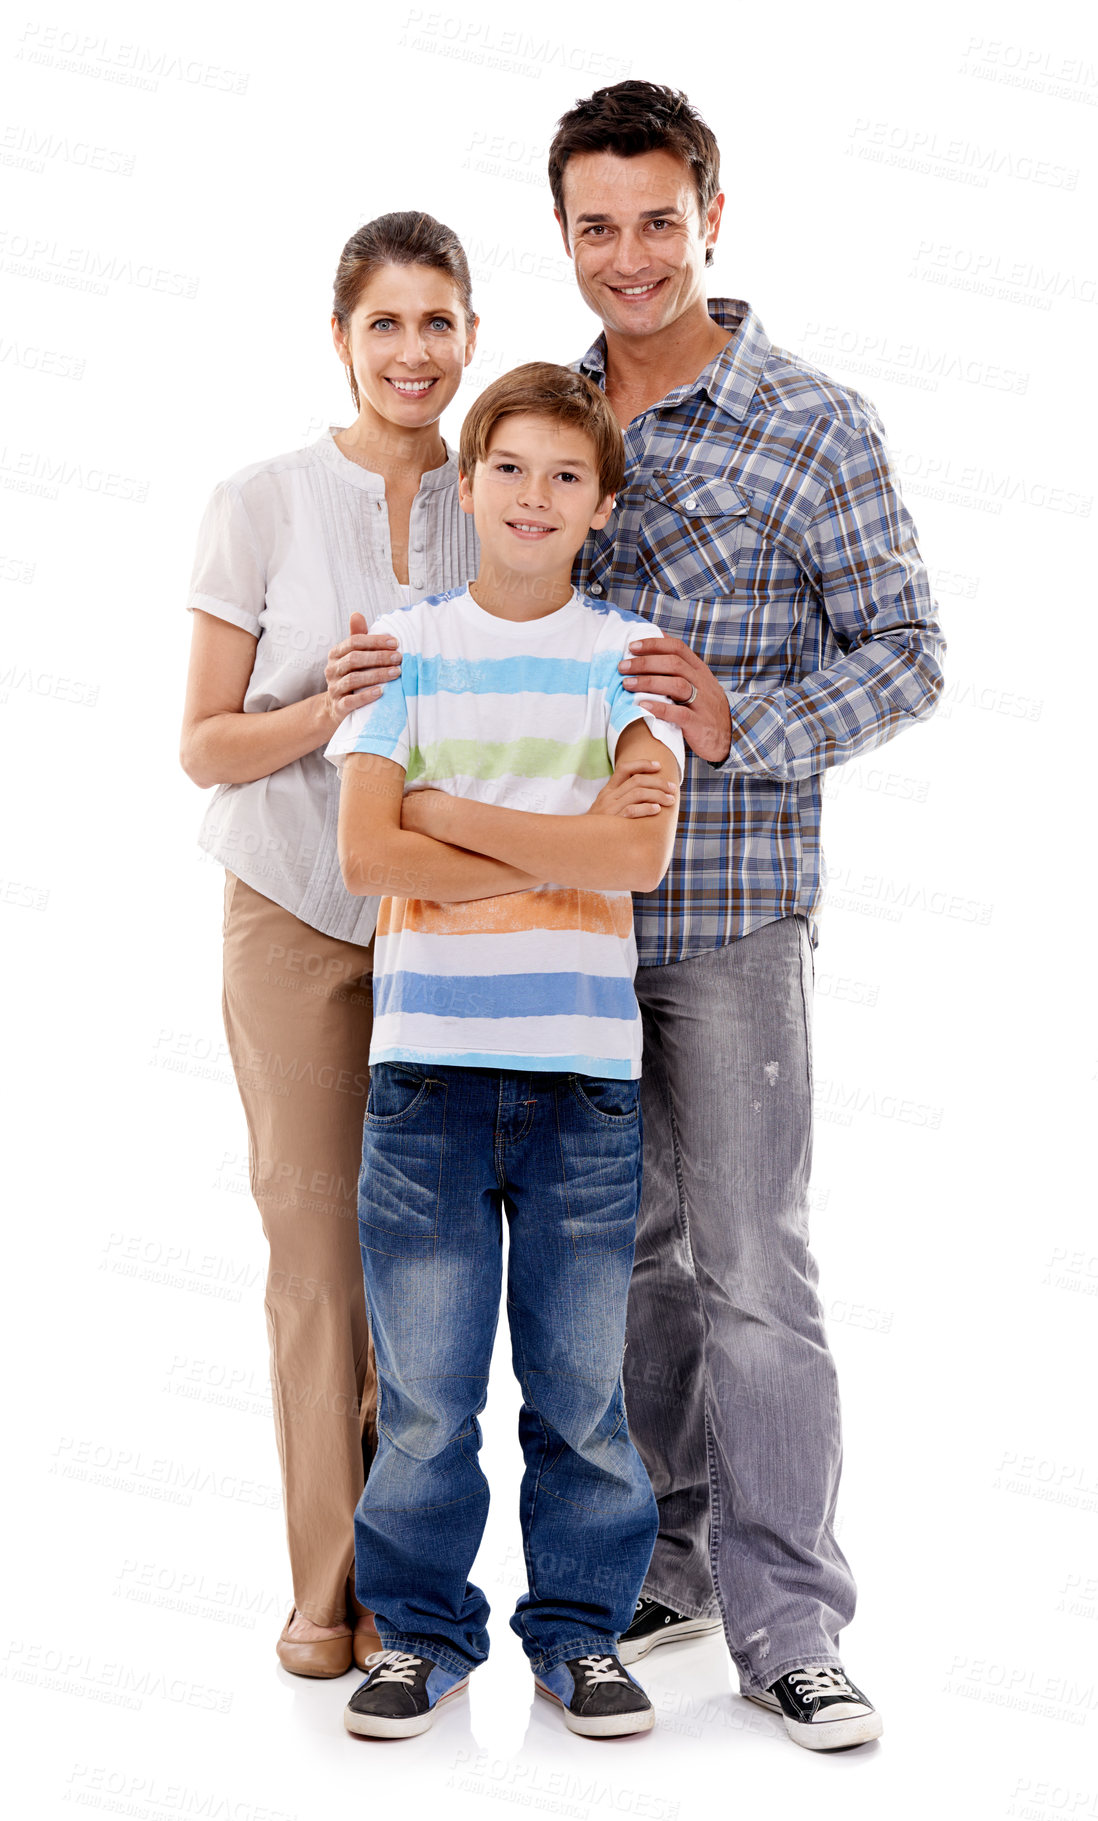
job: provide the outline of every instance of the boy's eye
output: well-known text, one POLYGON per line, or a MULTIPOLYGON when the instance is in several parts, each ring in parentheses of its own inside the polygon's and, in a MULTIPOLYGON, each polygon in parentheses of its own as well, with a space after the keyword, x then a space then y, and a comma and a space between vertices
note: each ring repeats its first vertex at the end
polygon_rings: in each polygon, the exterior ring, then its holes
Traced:
POLYGON ((579 477, 569 471, 561 471, 558 477, 561 481, 572 482, 577 481, 579 477))
POLYGON ((506 462, 500 462, 496 464, 498 473, 512 473, 518 471, 517 464, 506 462))

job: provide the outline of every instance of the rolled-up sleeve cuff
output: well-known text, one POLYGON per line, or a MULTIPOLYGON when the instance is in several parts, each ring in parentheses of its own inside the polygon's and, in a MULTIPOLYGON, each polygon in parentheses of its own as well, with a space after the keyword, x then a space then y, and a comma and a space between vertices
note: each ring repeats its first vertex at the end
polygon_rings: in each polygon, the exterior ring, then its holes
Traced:
POLYGON ((258 616, 237 604, 199 593, 193 593, 187 601, 187 611, 201 610, 234 625, 258 638, 261 628, 258 616))
POLYGON ((723 774, 745 773, 777 775, 781 773, 785 749, 785 719, 780 709, 764 696, 726 690, 731 712, 732 734, 729 754, 723 761, 708 761, 715 772, 723 774))

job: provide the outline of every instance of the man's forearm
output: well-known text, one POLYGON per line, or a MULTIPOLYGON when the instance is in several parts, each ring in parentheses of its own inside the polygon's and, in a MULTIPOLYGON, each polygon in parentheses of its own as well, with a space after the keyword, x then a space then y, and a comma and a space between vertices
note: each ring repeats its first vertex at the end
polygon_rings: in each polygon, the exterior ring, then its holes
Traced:
POLYGON ((433 831, 441 839, 528 871, 536 868, 540 877, 556 884, 594 890, 652 891, 665 872, 676 821, 672 810, 660 810, 661 829, 657 835, 651 824, 658 819, 631 820, 619 816, 585 815, 551 815, 509 809, 433 792, 426 815, 433 831))
POLYGON ((763 692, 727 691, 731 711, 732 737, 729 755, 714 769, 791 781, 816 775, 861 753, 874 750, 909 723, 932 712, 943 684, 939 657, 944 642, 934 624, 922 629, 906 626, 898 636, 883 634, 787 689, 763 692))

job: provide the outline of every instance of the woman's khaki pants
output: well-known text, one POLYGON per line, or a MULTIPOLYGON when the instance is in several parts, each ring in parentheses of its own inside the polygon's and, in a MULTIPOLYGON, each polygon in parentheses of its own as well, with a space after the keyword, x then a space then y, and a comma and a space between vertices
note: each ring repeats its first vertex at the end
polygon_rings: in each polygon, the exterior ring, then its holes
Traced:
POLYGON ((229 873, 225 893, 223 1008, 227 1039, 248 1124, 251 1185, 271 1252, 265 1302, 270 1347, 272 1389, 296 1611, 321 1627, 344 1624, 353 1580, 353 1515, 376 1444, 376 1377, 366 1315, 357 1219, 357 1196, 372 1014, 371 949, 322 935, 229 873))

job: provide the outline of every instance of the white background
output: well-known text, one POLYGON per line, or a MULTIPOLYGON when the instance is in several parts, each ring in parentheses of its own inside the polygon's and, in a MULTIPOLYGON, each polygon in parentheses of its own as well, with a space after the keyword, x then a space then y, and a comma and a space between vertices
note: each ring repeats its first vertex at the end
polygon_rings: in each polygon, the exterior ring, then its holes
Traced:
POLYGON ((0 361, 8 395, 0 470, 9 820, 0 919, 14 955, 5 1299, 9 1428, 3 1708, 23 1747, 17 1813, 319 1821, 340 1812, 674 1817, 749 1812, 847 1817, 1097 1815, 1098 1468, 1086 1323, 1098 1285, 1098 1250, 1085 1210, 1097 1049, 1089 1016, 1092 790, 1082 788, 1092 580, 1094 249, 1097 50, 1071 5, 610 6, 382 8, 335 1, 284 21, 260 6, 91 4, 11 13, 0 42, 6 88, 0 361), (462 396, 520 359, 575 357, 595 335, 555 236, 543 166, 555 118, 579 96, 630 73, 685 87, 719 135, 728 203, 712 292, 749 298, 773 339, 864 390, 882 410, 951 641, 945 701, 935 719, 831 777, 825 830, 831 874, 818 957, 816 1249, 843 1389, 847 1455, 839 1531, 862 1588, 845 1660, 886 1714, 882 1744, 826 1759, 795 1750, 773 1719, 739 1700, 722 1644, 660 1651, 640 1667, 659 1716, 651 1738, 598 1746, 572 1738, 533 1688, 506 1617, 518 1587, 516 1393, 501 1352, 485 1422, 494 1505, 477 1572, 495 1607, 493 1659, 424 1740, 382 1748, 345 1737, 340 1710, 355 1682, 311 1683, 280 1672, 272 1647, 290 1604, 267 1387, 261 1226, 246 1189, 245 1132, 219 1025, 220 873, 194 845, 202 804, 175 761, 189 625, 183 604, 197 521, 215 479, 347 420, 346 387, 329 343, 330 280, 341 244, 364 219, 396 207, 423 206, 458 229, 471 256, 484 351, 462 396))

